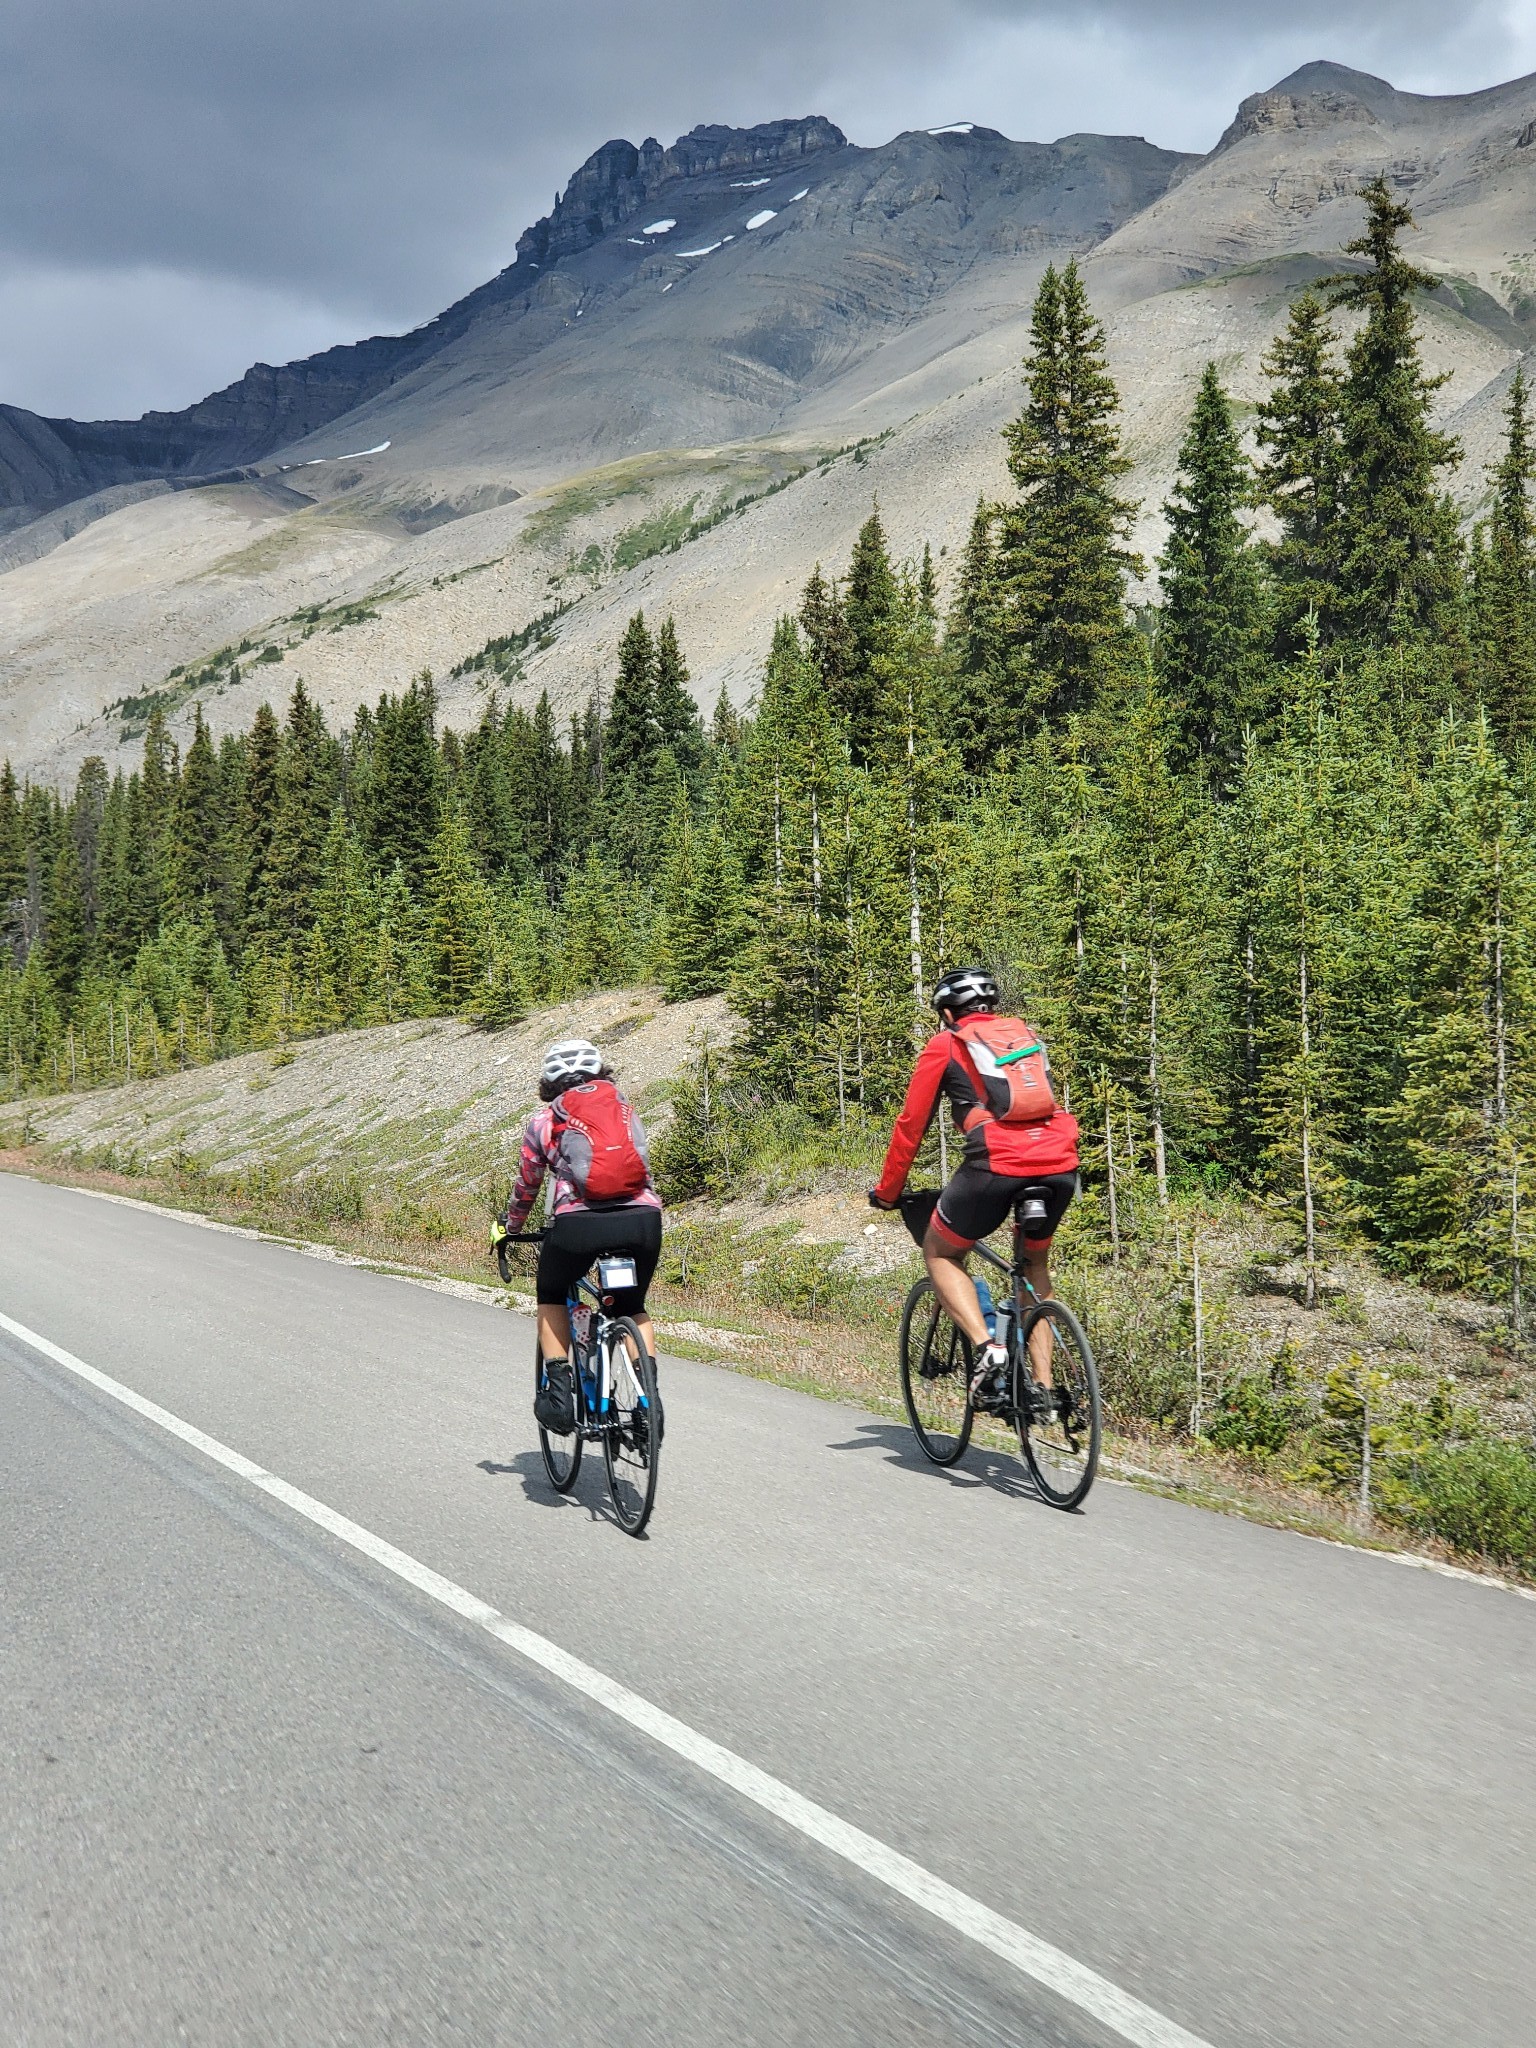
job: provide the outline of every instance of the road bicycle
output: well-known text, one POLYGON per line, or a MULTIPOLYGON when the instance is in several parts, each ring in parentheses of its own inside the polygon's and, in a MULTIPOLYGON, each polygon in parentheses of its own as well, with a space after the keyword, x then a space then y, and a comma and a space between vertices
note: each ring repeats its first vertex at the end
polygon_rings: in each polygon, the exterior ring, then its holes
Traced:
MULTIPOLYGON (((1096 1364, 1086 1332, 1069 1307, 1057 1298, 1038 1299, 1030 1285, 1024 1263, 1021 1221, 1043 1215, 1044 1190, 1025 1188, 1015 1206, 1012 1259, 1008 1262, 982 1243, 974 1248, 984 1262, 1006 1277, 1007 1287, 995 1306, 996 1333, 1009 1355, 1001 1397, 982 1410, 1017 1432, 1021 1454, 1041 1496, 1050 1506, 1068 1511, 1082 1504, 1094 1481, 1100 1452, 1103 1413, 1096 1364), (1047 1398, 1036 1392, 1033 1360, 1049 1361, 1051 1387, 1047 1398)), ((901 1384, 907 1415, 923 1453, 937 1466, 954 1466, 968 1449, 977 1412, 970 1393, 974 1362, 972 1341, 951 1321, 926 1274, 911 1288, 903 1310, 900 1335, 901 1384)), ((901 1206, 909 1228, 931 1215, 935 1197, 931 1192, 906 1196, 901 1206)))
MULTIPOLYGON (((609 1314, 615 1291, 636 1285, 635 1261, 630 1255, 614 1251, 595 1259, 596 1284, 589 1273, 577 1281, 566 1298, 571 1324, 570 1362, 575 1384, 576 1429, 567 1436, 538 1427, 541 1456, 549 1481, 558 1494, 569 1494, 579 1474, 585 1443, 601 1442, 615 1518, 626 1532, 637 1537, 644 1532, 655 1502, 663 1422, 655 1362, 633 1317, 609 1314)), ((509 1245, 542 1243, 544 1232, 501 1235, 494 1243, 502 1280, 510 1282, 509 1245)), ((535 1394, 545 1385, 544 1360, 535 1343, 535 1394)))

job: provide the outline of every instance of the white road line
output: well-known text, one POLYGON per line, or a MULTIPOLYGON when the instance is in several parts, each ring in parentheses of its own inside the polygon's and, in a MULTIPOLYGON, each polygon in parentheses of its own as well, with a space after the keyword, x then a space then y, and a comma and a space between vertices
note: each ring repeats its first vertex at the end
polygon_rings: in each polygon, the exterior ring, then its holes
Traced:
POLYGON ((1136 2048, 1210 2048, 1203 2041, 1089 1968, 566 1651, 510 1619, 451 1580, 209 1435, 1 1312, 0 1328, 99 1391, 222 1466, 499 1641, 669 1750, 1098 2020, 1136 2048))

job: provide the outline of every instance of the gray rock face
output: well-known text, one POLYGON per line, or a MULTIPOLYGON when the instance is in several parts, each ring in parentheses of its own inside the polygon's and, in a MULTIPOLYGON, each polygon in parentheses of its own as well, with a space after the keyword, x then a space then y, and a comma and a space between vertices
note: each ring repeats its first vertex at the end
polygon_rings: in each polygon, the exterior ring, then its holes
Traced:
MULTIPOLYGON (((607 142, 576 172, 548 215, 520 237, 515 263, 422 328, 401 337, 376 337, 279 367, 258 363, 237 382, 179 413, 148 413, 137 421, 73 422, 0 406, 0 533, 94 493, 162 478, 186 484, 293 449, 333 422, 366 411, 358 436, 371 443, 390 437, 397 396, 403 425, 433 431, 435 393, 459 419, 465 375, 496 391, 547 362, 550 379, 525 394, 525 449, 638 446, 650 438, 756 430, 777 417, 796 388, 926 309, 935 293, 977 261, 1059 247, 1087 248, 1158 195, 1187 159, 1134 138, 1070 137, 1052 146, 1012 142, 990 130, 900 136, 880 150, 854 149, 831 122, 815 115, 742 129, 701 125, 665 149, 655 140, 607 142), (676 221, 664 237, 633 234, 654 215, 676 221), (753 237, 748 222, 771 206, 776 232, 753 237), (647 301, 686 281, 662 320, 647 301), (707 282, 689 268, 725 250, 707 282), (612 320, 625 300, 633 317, 620 333, 612 320)), ((478 431, 500 457, 508 448, 503 424, 493 417, 478 431)), ((459 464, 476 456, 462 444, 451 452, 459 464)))
POLYGON ((666 150, 652 137, 637 147, 622 139, 603 144, 573 176, 549 215, 524 232, 516 246, 516 261, 538 267, 582 250, 633 217, 671 181, 793 163, 827 150, 846 148, 846 136, 831 122, 817 116, 766 123, 747 130, 701 124, 666 150))

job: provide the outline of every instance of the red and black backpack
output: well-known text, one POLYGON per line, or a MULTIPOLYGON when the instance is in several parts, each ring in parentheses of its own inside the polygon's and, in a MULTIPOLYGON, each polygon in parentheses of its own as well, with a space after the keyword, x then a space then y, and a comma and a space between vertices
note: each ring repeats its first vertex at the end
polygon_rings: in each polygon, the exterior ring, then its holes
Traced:
POLYGON ((1028 1024, 1019 1019, 985 1013, 961 1018, 950 1030, 959 1039, 979 1082, 985 1111, 996 1121, 1009 1124, 1025 1124, 1047 1120, 1057 1112, 1045 1046, 1028 1024))
POLYGON ((564 1178, 584 1202, 598 1207, 632 1201, 646 1190, 649 1169, 633 1135, 628 1106, 611 1081, 595 1080, 564 1089, 552 1104, 552 1132, 564 1178))

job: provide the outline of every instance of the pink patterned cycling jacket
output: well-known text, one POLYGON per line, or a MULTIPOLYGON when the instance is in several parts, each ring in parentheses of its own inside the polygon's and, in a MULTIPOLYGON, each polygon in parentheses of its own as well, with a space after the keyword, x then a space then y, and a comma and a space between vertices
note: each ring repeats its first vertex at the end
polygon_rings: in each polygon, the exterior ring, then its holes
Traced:
MULTIPOLYGON (((590 1207, 567 1177, 556 1134, 553 1104, 543 1104, 534 1112, 524 1131, 518 1172, 506 1214, 507 1229, 514 1233, 521 1231, 537 1199, 547 1171, 553 1175, 547 1213, 552 1217, 587 1211, 590 1207)), ((631 1105, 623 1103, 634 1146, 648 1166, 645 1189, 622 1207, 661 1209, 662 1204, 649 1168, 648 1147, 643 1124, 631 1105)))

